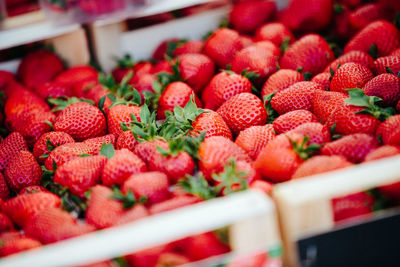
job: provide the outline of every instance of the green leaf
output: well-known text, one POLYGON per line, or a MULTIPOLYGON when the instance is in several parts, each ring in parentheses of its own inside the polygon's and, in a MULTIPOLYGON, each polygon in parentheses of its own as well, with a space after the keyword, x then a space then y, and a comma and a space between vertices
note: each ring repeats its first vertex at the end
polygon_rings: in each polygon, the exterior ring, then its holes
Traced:
POLYGON ((344 10, 344 6, 339 4, 334 4, 334 12, 337 14, 341 14, 344 10))
POLYGON ((390 67, 388 67, 387 65, 385 69, 387 73, 395 75, 393 72, 390 67))
POLYGON ((223 171, 217 174, 214 173, 212 176, 213 180, 217 182, 215 189, 218 192, 222 193, 222 195, 227 195, 235 192, 244 190, 248 188, 248 183, 246 179, 247 173, 243 172, 239 172, 236 168, 236 164, 235 160, 231 158, 225 166, 223 171))
POLYGON ((51 139, 47 138, 46 143, 47 150, 50 152, 54 150, 56 147, 50 140, 51 139))
POLYGON ((140 115, 141 122, 145 125, 148 125, 150 122, 150 113, 149 109, 147 105, 143 105, 141 108, 140 115))
POLYGON ((139 92, 135 89, 133 89, 133 100, 132 100, 135 104, 140 105, 141 103, 141 96, 139 92))
POLYGON ((111 143, 103 143, 100 150, 100 155, 106 156, 108 159, 112 158, 115 154, 115 150, 113 144, 111 143))
POLYGON ((394 24, 398 30, 400 30, 400 12, 397 12, 395 17, 393 25, 394 24))
POLYGON ((53 130, 54 130, 53 124, 49 121, 48 122, 47 120, 43 122, 50 126, 50 129, 53 130))
POLYGON ((130 190, 125 194, 122 193, 119 188, 115 187, 113 189, 113 193, 110 197, 119 201, 122 202, 123 206, 125 209, 129 209, 133 207, 134 205, 138 203, 138 202, 135 197, 131 190, 130 190))
POLYGON ((283 41, 281 45, 280 46, 280 50, 283 55, 289 47, 290 45, 290 37, 286 37, 283 41))
POLYGON ((271 124, 273 123, 275 119, 279 117, 279 114, 272 108, 271 101, 275 93, 271 93, 271 94, 264 96, 264 103, 267 113, 267 124, 271 124))
POLYGON ((372 44, 369 49, 369 53, 374 60, 376 60, 378 57, 378 50, 376 45, 374 44, 372 44))
POLYGON ((189 175, 184 178, 179 180, 177 184, 177 186, 183 188, 183 190, 190 194, 191 194, 205 200, 211 199, 217 196, 217 193, 214 187, 208 184, 207 180, 206 180, 201 172, 199 172, 197 176, 191 176, 189 175))
POLYGON ((93 155, 84 153, 82 153, 84 154, 79 154, 79 157, 89 157, 93 155))
POLYGON ((131 56, 129 54, 125 54, 122 58, 114 57, 113 57, 116 62, 117 62, 117 66, 122 68, 127 69, 132 68, 134 65, 134 63, 131 56))
POLYGON ((310 72, 305 72, 304 71, 303 76, 305 80, 306 81, 310 81, 312 77, 312 73, 310 72))

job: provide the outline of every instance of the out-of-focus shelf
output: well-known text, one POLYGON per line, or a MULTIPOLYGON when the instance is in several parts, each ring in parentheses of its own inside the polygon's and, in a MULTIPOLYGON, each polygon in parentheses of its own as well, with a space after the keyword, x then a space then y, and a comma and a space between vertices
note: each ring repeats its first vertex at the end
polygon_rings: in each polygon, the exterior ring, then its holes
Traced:
POLYGON ((75 24, 63 26, 54 26, 47 21, 37 23, 17 28, 5 30, 0 31, 0 50, 1 50, 25 44, 50 38, 59 36, 65 34, 70 33, 80 28, 80 24, 75 24))

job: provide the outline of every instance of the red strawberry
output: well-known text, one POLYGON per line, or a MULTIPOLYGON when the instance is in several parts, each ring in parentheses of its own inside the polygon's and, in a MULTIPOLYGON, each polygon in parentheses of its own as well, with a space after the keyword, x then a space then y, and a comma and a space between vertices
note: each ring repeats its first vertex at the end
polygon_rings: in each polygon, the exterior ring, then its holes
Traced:
POLYGON ((12 92, 7 99, 4 109, 4 112, 7 118, 11 115, 29 111, 42 111, 46 112, 50 110, 50 109, 46 102, 35 94, 25 89, 17 89, 16 91, 12 92))
POLYGON ((135 266, 152 267, 157 267, 157 263, 159 258, 161 254, 168 250, 167 246, 163 245, 159 246, 158 246, 143 250, 130 254, 125 257, 130 267, 131 266, 135 266))
MULTIPOLYGON (((161 94, 157 111, 157 119, 165 119, 165 111, 170 111, 172 112, 175 106, 179 106, 183 107, 189 102, 191 97, 194 95, 194 91, 186 83, 180 82, 172 82, 167 86, 162 94, 161 94)), ((201 103, 197 97, 195 97, 196 106, 200 107, 201 103)))
POLYGON ((145 197, 148 199, 146 204, 151 205, 161 202, 169 198, 169 188, 168 177, 164 173, 158 172, 148 172, 142 173, 134 174, 127 179, 124 183, 122 187, 123 193, 127 194, 130 189, 138 200, 141 197, 145 197))
POLYGON ((215 68, 214 62, 207 56, 202 54, 185 54, 178 57, 177 59, 179 62, 179 69, 181 76, 182 80, 186 82, 193 90, 194 92, 198 92, 206 86, 214 74, 215 68))
POLYGON ((369 3, 371 4, 367 4, 360 6, 352 12, 349 18, 349 22, 352 28, 356 30, 358 30, 362 28, 372 22, 379 19, 384 19, 388 15, 384 13, 384 8, 380 4, 374 3, 369 3))
POLYGON ((28 151, 28 148, 26 142, 20 133, 16 132, 11 132, 0 144, 0 171, 3 171, 8 165, 11 160, 21 151, 28 151))
POLYGON ((347 93, 346 89, 358 88, 362 88, 366 83, 374 77, 373 73, 367 68, 357 63, 346 63, 337 70, 332 78, 330 86, 330 90, 333 91, 347 93))
POLYGON ((5 177, 0 172, 0 198, 1 200, 5 200, 9 198, 10 196, 10 191, 7 184, 5 177))
POLYGON ((338 105, 343 105, 343 100, 347 97, 344 93, 338 92, 331 92, 319 90, 316 90, 314 96, 312 104, 312 108, 313 112, 322 123, 326 122, 327 118, 331 115, 338 105))
POLYGON ((58 115, 54 124, 54 130, 58 131, 62 131, 67 133, 71 135, 76 141, 82 141, 87 139, 104 135, 106 132, 106 120, 102 112, 96 107, 88 103, 84 102, 78 102, 71 105, 67 107, 58 115))
POLYGON ((310 143, 323 144, 329 142, 331 138, 330 135, 328 128, 320 123, 316 122, 307 122, 309 123, 305 123, 298 126, 294 129, 290 131, 296 133, 301 134, 310 138, 310 143))
POLYGON ((2 207, 3 211, 11 218, 13 222, 22 227, 26 224, 30 218, 39 212, 46 209, 54 207, 60 207, 61 201, 59 197, 49 192, 38 192, 36 193, 19 195, 5 202, 2 207))
MULTIPOLYGON (((172 74, 173 72, 172 67, 170 63, 170 61, 166 60, 161 60, 155 65, 154 66, 151 71, 152 74, 167 73, 168 73, 172 74)), ((136 75, 139 76, 140 78, 140 75, 136 75)))
POLYGON ((165 40, 157 46, 153 53, 152 58, 158 60, 162 60, 165 58, 165 54, 167 54, 169 46, 172 45, 178 45, 181 41, 181 40, 176 38, 173 38, 165 40))
POLYGON ((123 10, 126 6, 126 5, 125 1, 120 0, 112 1, 113 2, 102 0, 79 0, 78 3, 81 10, 85 13, 91 15, 98 15, 105 14, 110 12, 114 12, 119 10, 123 10))
POLYGON ((18 76, 23 83, 28 87, 36 89, 40 87, 44 83, 52 81, 56 76, 64 70, 64 66, 62 62, 58 56, 49 51, 43 50, 38 50, 40 51, 33 52, 27 55, 21 62, 18 68, 18 76))
POLYGON ((323 72, 319 74, 318 74, 311 79, 311 81, 319 84, 327 91, 329 91, 330 87, 330 82, 331 74, 327 72, 323 72))
POLYGON ((68 134, 64 132, 58 132, 54 131, 56 132, 49 132, 42 135, 35 144, 33 150, 33 154, 38 162, 40 163, 44 163, 49 153, 57 147, 61 145, 69 143, 73 143, 75 142, 73 138, 68 134))
POLYGON ((394 115, 379 125, 378 130, 377 128, 376 135, 377 137, 381 136, 383 144, 398 145, 400 145, 400 127, 399 129, 400 121, 400 115, 394 115))
POLYGON ((258 43, 247 47, 239 51, 234 57, 232 63, 232 70, 236 72, 236 73, 240 73, 246 70, 254 72, 260 76, 256 80, 257 84, 263 83, 270 75, 276 71, 277 66, 278 62, 276 56, 272 52, 272 51, 265 46, 258 43))
POLYGON ((253 126, 241 131, 235 141, 235 143, 245 151, 252 159, 256 159, 258 155, 264 146, 275 137, 275 132, 274 132, 272 124, 269 124, 261 126, 253 126))
POLYGON ((244 35, 240 35, 239 39, 242 47, 243 48, 250 46, 254 44, 254 41, 252 36, 244 35))
POLYGON ((117 66, 113 69, 111 73, 114 79, 117 83, 120 83, 127 74, 131 71, 133 72, 133 67, 135 64, 132 60, 131 56, 128 54, 127 54, 120 58, 117 58, 116 63, 117 61, 117 66))
MULTIPOLYGON (((0 240, 1 240, 3 244, 0 249, 0 256, 3 257, 13 254, 14 254, 27 250, 37 248, 41 246, 41 244, 39 241, 29 238, 20 236, 10 237, 6 239, 2 237, 5 235, 3 234, 3 235, 0 236, 0 240)), ((7 232, 6 234, 13 233, 11 232, 7 232)))
POLYGON ((320 30, 324 28, 328 25, 331 20, 333 13, 333 5, 332 0, 291 0, 282 15, 281 20, 284 23, 293 30, 300 31, 315 31, 320 30))
POLYGON ((241 131, 251 126, 262 125, 266 123, 267 119, 267 113, 265 108, 262 102, 259 98, 254 95, 250 93, 241 93, 234 96, 221 105, 217 111, 221 116, 227 124, 232 131, 234 135, 238 135, 241 131))
POLYGON ((400 154, 400 148, 396 146, 388 145, 384 145, 382 146, 377 148, 373 150, 368 153, 364 160, 365 162, 370 161, 376 160, 388 157, 394 156, 400 154))
POLYGON ((300 165, 299 167, 295 172, 292 177, 294 179, 301 178, 322 173, 328 172, 339 169, 347 167, 354 165, 348 161, 344 157, 340 156, 332 155, 334 156, 329 156, 319 155, 321 156, 316 156, 309 159, 300 165))
POLYGON ((79 66, 75 66, 68 69, 58 75, 54 81, 66 84, 69 87, 74 89, 74 95, 78 96, 79 97, 83 96, 82 92, 75 90, 75 86, 84 81, 92 81, 97 80, 98 76, 98 72, 93 67, 86 65, 83 65, 79 66))
POLYGON ((123 215, 117 220, 116 225, 120 225, 124 224, 140 219, 144 217, 149 216, 149 212, 146 207, 140 204, 136 204, 130 209, 125 211, 123 215))
POLYGON ((194 130, 194 131, 198 131, 200 132, 204 131, 206 132, 205 137, 206 138, 213 136, 223 136, 229 139, 232 139, 232 135, 230 130, 228 126, 221 116, 216 112, 211 110, 210 110, 205 109, 206 112, 201 114, 193 121, 192 126, 194 130))
POLYGON ((304 81, 304 78, 302 74, 297 71, 288 69, 280 69, 269 77, 263 86, 261 94, 263 98, 264 97, 272 93, 275 93, 281 91, 298 82, 304 81))
POLYGON ((103 144, 111 144, 114 146, 115 146, 116 140, 116 138, 114 134, 110 134, 106 135, 89 139, 83 141, 83 143, 89 146, 93 152, 93 156, 94 155, 100 154, 99 153, 103 144))
POLYGON ((306 82, 298 82, 279 92, 274 95, 271 101, 271 107, 275 110, 280 114, 284 114, 288 112, 296 110, 303 109, 310 111, 312 108, 314 93, 320 90, 322 91, 325 89, 320 85, 313 82, 306 82))
POLYGON ((0 213, 0 230, 1 234, 3 232, 14 230, 14 227, 12 222, 5 213, 1 212, 0 213))
POLYGON ((390 68, 390 70, 395 74, 393 75, 398 75, 399 72, 400 74, 400 56, 388 56, 386 57, 381 57, 379 58, 374 62, 376 71, 379 74, 387 73, 388 69, 386 68, 390 68))
POLYGON ((151 141, 148 141, 137 144, 134 148, 134 153, 147 164, 151 161, 152 161, 157 150, 157 147, 160 147, 165 150, 168 150, 169 146, 167 145, 169 144, 164 141, 160 140, 155 140, 151 141))
POLYGON ((21 133, 25 140, 26 140, 29 147, 33 147, 41 135, 51 130, 51 127, 45 122, 47 121, 53 123, 55 119, 55 115, 50 112, 45 112, 38 110, 33 110, 29 112, 22 112, 8 116, 6 120, 6 124, 8 129, 21 133))
POLYGON ((218 67, 222 68, 226 68, 226 65, 230 63, 235 53, 243 48, 242 44, 240 40, 240 37, 237 31, 225 28, 222 28, 215 31, 212 36, 208 38, 204 46, 204 53, 214 60, 218 67))
POLYGON ((221 72, 213 77, 207 87, 204 91, 202 98, 205 104, 205 108, 209 109, 214 110, 218 109, 223 103, 235 95, 246 92, 249 93, 251 92, 252 85, 250 81, 246 78, 238 74, 230 72, 221 72))
POLYGON ((359 133, 361 134, 352 134, 326 144, 322 147, 321 151, 323 155, 337 155, 345 157, 349 161, 356 163, 362 162, 367 154, 372 150, 378 146, 377 140, 373 137, 367 134, 359 133))
POLYGON ((400 48, 396 48, 398 49, 393 50, 390 55, 391 56, 400 56, 400 48))
POLYGON ((153 85, 154 81, 158 80, 157 79, 156 75, 152 74, 144 74, 140 76, 134 76, 133 80, 130 81, 132 81, 135 88, 142 96, 145 91, 151 92, 154 92, 153 85))
POLYGON ((132 152, 126 149, 122 149, 120 150, 116 150, 114 155, 108 160, 104 167, 102 178, 102 183, 107 186, 110 186, 114 184, 118 184, 120 185, 124 183, 124 182, 130 175, 141 172, 145 172, 147 169, 145 163, 132 152))
POLYGON ((34 185, 39 185, 41 180, 42 171, 40 166, 37 162, 34 157, 30 152, 26 151, 21 151, 10 161, 4 172, 4 175, 11 190, 18 192, 23 188, 27 186, 34 185))
POLYGON ((295 37, 287 26, 281 23, 277 22, 273 22, 262 25, 258 28, 255 34, 255 40, 258 41, 270 41, 274 43, 274 44, 278 46, 282 45, 282 43, 287 42, 292 43, 295 41, 295 37))
MULTIPOLYGON (((72 88, 73 95, 77 97, 83 97, 91 99, 93 95, 98 96, 96 95, 100 93, 96 92, 98 93, 94 95, 92 89, 95 87, 99 88, 99 83, 98 78, 92 77, 90 77, 83 80, 80 80, 75 83, 71 83, 68 88, 72 88)), ((98 91, 100 90, 95 90, 98 91)))
POLYGON ((289 112, 282 115, 277 118, 273 123, 273 127, 276 134, 280 134, 291 130, 296 128, 298 126, 308 122, 318 122, 317 118, 314 114, 309 111, 305 110, 295 110, 290 112, 289 112))
POLYGON ((186 264, 190 263, 190 259, 185 256, 177 253, 169 253, 165 252, 159 255, 158 261, 156 266, 177 266, 186 264))
POLYGON ((336 72, 339 65, 343 66, 344 64, 349 63, 357 63, 371 70, 374 70, 375 66, 374 65, 374 60, 370 55, 365 52, 361 51, 351 51, 347 53, 346 53, 335 60, 325 68, 324 72, 330 72, 330 68, 331 69, 335 72, 336 72))
POLYGON ((55 98, 60 97, 71 97, 72 93, 71 89, 67 86, 61 83, 55 82, 48 82, 50 83, 45 83, 35 90, 35 91, 41 98, 45 99, 49 97, 55 98))
POLYGON ((196 53, 201 53, 203 49, 204 45, 204 42, 200 40, 191 40, 177 46, 174 51, 173 54, 174 57, 176 57, 183 54, 196 53))
POLYGON ((131 131, 125 131, 120 134, 117 140, 116 147, 118 150, 125 148, 131 151, 134 151, 134 147, 138 144, 138 142, 131 131))
POLYGON ((363 86, 365 87, 362 88, 366 95, 371 96, 376 96, 382 99, 384 104, 388 106, 392 106, 396 104, 400 98, 400 78, 394 75, 386 73, 387 74, 381 74, 372 79, 363 86))
POLYGON ((229 21, 233 28, 237 30, 242 33, 252 33, 261 25, 265 22, 273 17, 275 13, 276 9, 276 5, 274 1, 263 1, 251 0, 244 2, 238 3, 234 5, 229 17, 229 21))
POLYGON ((49 170, 53 170, 53 164, 56 164, 58 168, 59 167, 63 165, 65 163, 76 158, 80 158, 80 155, 92 154, 93 152, 89 146, 83 143, 78 142, 80 143, 68 143, 57 147, 50 153, 45 162, 45 167, 49 170))
POLYGON ((58 183, 63 186, 68 188, 72 193, 81 197, 84 197, 84 193, 90 189, 93 186, 99 183, 103 170, 107 160, 106 156, 99 155, 97 156, 83 157, 71 160, 67 162, 58 168, 55 173, 54 180, 57 184, 58 183))
POLYGON ((198 153, 199 159, 199 168, 203 173, 208 180, 210 178, 212 173, 218 173, 223 170, 224 165, 227 163, 230 158, 232 158, 238 161, 242 160, 247 162, 251 162, 250 158, 244 150, 230 140, 224 137, 220 136, 213 136, 204 140, 204 142, 200 146, 198 153))
POLYGON ((212 256, 228 253, 230 251, 229 246, 221 242, 213 232, 209 232, 207 233, 201 234, 189 237, 185 241, 185 254, 190 258, 194 260, 199 260, 208 258, 212 256))
POLYGON ((269 182, 262 180, 255 180, 252 184, 251 182, 250 189, 251 189, 260 191, 268 195, 270 195, 272 191, 273 187, 273 184, 269 182))
POLYGON ((3 91, 5 90, 9 82, 14 81, 14 75, 10 72, 1 70, 0 73, 0 90, 3 91))
POLYGON ((137 106, 125 105, 116 105, 111 108, 107 116, 107 121, 108 129, 109 133, 119 136, 123 131, 121 128, 121 122, 125 122, 126 123, 132 121, 131 114, 133 114, 140 121, 139 115, 140 113, 141 108, 137 106))
POLYGON ((384 56, 388 55, 396 48, 400 47, 400 33, 394 25, 386 21, 382 20, 379 20, 372 22, 366 26, 353 37, 345 46, 344 51, 346 53, 350 51, 357 50, 362 51, 368 53, 373 44, 376 48, 379 56, 384 56))
POLYGON ((47 192, 49 191, 45 188, 41 186, 35 185, 31 185, 33 186, 29 186, 25 187, 19 191, 18 195, 25 194, 30 194, 40 192, 47 192))
POLYGON ((159 203, 152 205, 149 210, 151 215, 152 214, 157 214, 159 213, 168 211, 186 206, 194 204, 199 202, 203 200, 196 196, 190 196, 184 195, 182 196, 177 196, 159 203))
POLYGON ((94 231, 94 227, 86 224, 78 224, 75 218, 70 214, 58 208, 52 208, 41 211, 35 215, 28 221, 24 227, 24 231, 26 235, 40 241, 44 244, 52 243, 84 234, 90 232, 94 231))
POLYGON ((334 54, 329 45, 322 37, 316 34, 309 34, 304 36, 289 47, 283 55, 280 61, 280 67, 284 69, 293 69, 295 70, 300 69, 304 72, 309 72, 314 75, 315 75, 323 71, 328 64, 335 59, 334 54))
POLYGON ((333 213, 333 218, 334 222, 339 222, 348 219, 363 215, 369 214, 373 212, 373 208, 375 201, 373 197, 369 194, 365 192, 356 193, 341 197, 334 198, 331 200, 333 213))
POLYGON ((105 97, 105 101, 103 107, 105 113, 108 114, 109 110, 109 108, 112 104, 112 102, 108 96, 108 95, 110 92, 109 90, 103 87, 103 85, 99 84, 97 84, 95 85, 84 92, 84 98, 94 101, 95 104, 98 108, 100 100, 104 95, 105 97))

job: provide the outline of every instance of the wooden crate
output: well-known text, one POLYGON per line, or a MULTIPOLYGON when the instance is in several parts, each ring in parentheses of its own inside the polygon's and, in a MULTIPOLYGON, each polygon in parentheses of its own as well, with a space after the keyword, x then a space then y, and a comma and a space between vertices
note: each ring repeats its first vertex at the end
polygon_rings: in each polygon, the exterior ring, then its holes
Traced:
POLYGON ((332 198, 344 196, 349 194, 356 193, 373 188, 378 186, 385 185, 400 181, 400 156, 390 158, 381 160, 374 162, 364 163, 357 166, 328 173, 313 176, 277 185, 273 191, 273 196, 277 206, 282 239, 284 244, 285 258, 287 266, 299 266, 298 255, 296 249, 296 242, 302 237, 320 233, 331 230, 335 227, 331 202, 332 198))
POLYGON ((0 262, 0 266, 71 266, 87 264, 112 258, 159 245, 193 235, 214 230, 223 227, 229 227, 232 253, 241 255, 256 251, 263 251, 280 246, 280 240, 276 213, 273 201, 263 193, 256 191, 249 190, 224 197, 211 200, 152 216, 121 226, 107 229, 75 238, 63 241, 34 250, 27 251, 4 258, 0 262))

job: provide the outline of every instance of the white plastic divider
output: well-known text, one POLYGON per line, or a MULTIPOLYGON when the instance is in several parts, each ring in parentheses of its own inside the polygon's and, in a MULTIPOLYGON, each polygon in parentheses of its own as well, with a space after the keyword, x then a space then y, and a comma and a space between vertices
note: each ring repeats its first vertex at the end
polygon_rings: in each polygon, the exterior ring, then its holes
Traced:
MULTIPOLYGON (((264 227, 274 228, 274 234, 263 237, 263 247, 254 247, 253 243, 247 246, 254 250, 263 248, 274 243, 280 243, 273 202, 264 193, 249 190, 225 197, 211 200, 175 210, 148 217, 125 225, 96 232, 29 251, 23 252, 0 260, 0 267, 16 267, 31 266, 35 267, 58 266, 72 266, 92 263, 131 253, 140 250, 163 244, 189 236, 231 225, 249 219, 257 220, 269 215, 269 221, 265 222, 264 227)), ((248 229, 257 235, 260 229, 248 229)))
POLYGON ((376 161, 364 163, 359 165, 327 173, 315 175, 308 178, 300 179, 277 185, 274 187, 273 194, 278 211, 281 231, 285 254, 285 258, 287 266, 298 266, 298 261, 297 252, 295 248, 295 242, 305 235, 310 235, 320 233, 332 229, 335 225, 333 218, 331 199, 373 188, 381 185, 385 185, 400 181, 400 156, 397 156, 376 161))

